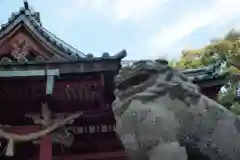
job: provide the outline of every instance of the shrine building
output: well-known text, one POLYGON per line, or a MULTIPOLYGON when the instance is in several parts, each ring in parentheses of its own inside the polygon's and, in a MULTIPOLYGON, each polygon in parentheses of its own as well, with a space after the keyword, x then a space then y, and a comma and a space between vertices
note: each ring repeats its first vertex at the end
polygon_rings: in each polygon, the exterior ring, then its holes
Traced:
MULTIPOLYGON (((69 45, 49 31, 42 25, 39 12, 35 12, 30 9, 28 2, 24 1, 24 6, 16 13, 12 13, 6 24, 2 24, 0 30, 0 104, 1 108, 0 115, 0 152, 1 160, 113 160, 126 160, 127 158, 120 141, 114 132, 115 122, 111 107, 114 97, 113 93, 114 89, 114 83, 113 78, 118 72, 124 62, 122 60, 126 55, 125 49, 112 56, 107 53, 103 53, 101 57, 95 57, 90 54, 85 54, 69 45)), ((185 74, 201 87, 203 93, 214 99, 216 98, 216 93, 225 82, 226 74, 220 73, 216 66, 211 67, 184 71, 185 74)))

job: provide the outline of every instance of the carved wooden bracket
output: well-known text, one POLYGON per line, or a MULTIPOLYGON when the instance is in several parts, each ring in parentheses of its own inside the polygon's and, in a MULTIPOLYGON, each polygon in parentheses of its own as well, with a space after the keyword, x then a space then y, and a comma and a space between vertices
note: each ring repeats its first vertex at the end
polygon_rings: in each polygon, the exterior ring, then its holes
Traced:
POLYGON ((12 47, 13 47, 13 50, 11 52, 12 57, 16 59, 19 63, 26 63, 28 61, 26 57, 29 53, 29 47, 26 41, 27 40, 21 39, 20 39, 15 43, 14 43, 12 47))
MULTIPOLYGON (((12 50, 10 52, 10 57, 2 57, 0 61, 0 64, 5 64, 3 65, 9 64, 15 61, 17 61, 17 63, 19 63, 23 64, 29 62, 28 56, 30 56, 30 51, 32 47, 31 46, 26 39, 19 39, 15 41, 16 42, 12 44, 12 50)), ((42 62, 46 60, 41 56, 39 55, 34 58, 36 62, 42 62)))

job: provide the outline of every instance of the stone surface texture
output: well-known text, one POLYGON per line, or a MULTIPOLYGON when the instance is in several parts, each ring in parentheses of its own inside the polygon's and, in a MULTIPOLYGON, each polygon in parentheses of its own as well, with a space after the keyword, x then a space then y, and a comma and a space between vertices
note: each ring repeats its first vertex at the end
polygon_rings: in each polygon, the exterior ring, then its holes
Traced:
POLYGON ((116 87, 115 94, 116 98, 112 105, 116 121, 116 131, 123 144, 131 160, 186 160, 194 154, 200 155, 196 158, 200 159, 219 160, 240 160, 240 121, 237 116, 230 112, 222 106, 210 99, 200 93, 198 86, 194 85, 183 73, 170 67, 165 62, 159 61, 139 61, 130 66, 123 67, 119 73, 115 78, 116 87))

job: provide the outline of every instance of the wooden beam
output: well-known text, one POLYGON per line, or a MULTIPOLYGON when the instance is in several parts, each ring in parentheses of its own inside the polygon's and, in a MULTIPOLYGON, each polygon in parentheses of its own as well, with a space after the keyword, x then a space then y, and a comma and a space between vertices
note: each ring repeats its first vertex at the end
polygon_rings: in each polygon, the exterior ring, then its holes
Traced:
POLYGON ((30 70, 14 71, 0 71, 0 77, 28 77, 38 76, 53 75, 51 76, 55 75, 55 76, 59 75, 59 73, 58 69, 54 69, 50 70, 30 70))
POLYGON ((75 160, 79 159, 80 160, 105 160, 109 159, 110 160, 110 159, 117 160, 126 160, 128 159, 124 150, 118 150, 120 151, 110 152, 104 152, 88 154, 82 154, 68 155, 57 157, 59 160, 75 160))
POLYGON ((30 125, 28 126, 16 126, 4 127, 6 126, 1 127, 5 132, 9 132, 19 134, 26 134, 39 131, 40 130, 40 126, 36 125, 30 125))
POLYGON ((51 95, 53 93, 54 81, 54 76, 52 75, 48 75, 47 78, 46 91, 46 95, 51 95))
POLYGON ((227 79, 223 79, 217 80, 218 79, 214 80, 208 80, 200 82, 196 82, 194 83, 200 87, 200 88, 204 88, 208 87, 217 86, 221 85, 222 87, 225 83, 226 85, 227 79))
POLYGON ((95 72, 104 72, 111 71, 118 72, 119 68, 120 60, 104 60, 94 61, 90 63, 91 62, 86 60, 84 61, 71 62, 73 61, 61 63, 60 62, 56 63, 35 63, 21 64, 1 65, 0 66, 0 70, 4 71, 9 70, 7 71, 22 70, 39 70, 59 69, 59 72, 62 74, 88 73, 95 72))

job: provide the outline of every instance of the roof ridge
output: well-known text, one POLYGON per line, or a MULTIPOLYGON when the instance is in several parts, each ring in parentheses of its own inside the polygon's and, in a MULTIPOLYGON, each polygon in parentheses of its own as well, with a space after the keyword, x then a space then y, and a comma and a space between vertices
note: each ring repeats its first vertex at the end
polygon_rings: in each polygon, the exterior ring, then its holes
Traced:
MULTIPOLYGON (((78 53, 82 54, 82 55, 86 56, 86 54, 84 54, 84 53, 80 51, 76 48, 69 44, 64 41, 53 33, 46 29, 45 27, 41 26, 41 28, 55 38, 61 42, 65 45, 78 53)), ((36 21, 35 19, 34 21, 36 21)))
POLYGON ((51 36, 53 37, 67 47, 78 54, 82 54, 80 55, 85 56, 87 55, 85 54, 76 48, 67 43, 63 40, 58 37, 53 33, 48 30, 42 25, 40 20, 38 21, 37 22, 36 17, 32 17, 37 13, 40 13, 38 12, 33 12, 33 14, 28 6, 28 4, 27 0, 24 4, 24 6, 26 2, 27 4, 25 7, 25 11, 26 11, 30 13, 28 18, 32 18, 32 19, 42 30, 46 32, 51 36))

